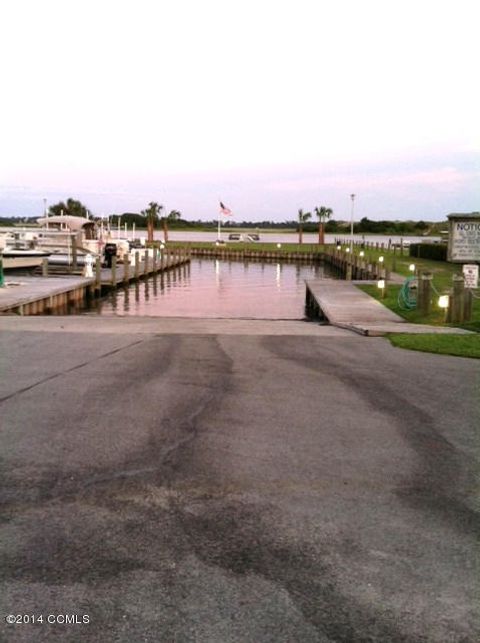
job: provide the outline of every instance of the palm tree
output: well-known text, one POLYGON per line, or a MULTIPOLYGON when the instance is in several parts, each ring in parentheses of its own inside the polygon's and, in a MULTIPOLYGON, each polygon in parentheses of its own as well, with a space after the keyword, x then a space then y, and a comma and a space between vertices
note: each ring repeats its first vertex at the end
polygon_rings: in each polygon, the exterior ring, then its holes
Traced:
POLYGON ((324 237, 324 222, 332 216, 333 210, 324 206, 319 207, 315 207, 315 213, 319 220, 319 233, 318 244, 325 244, 324 237))
POLYGON ((155 224, 158 219, 161 212, 164 206, 154 202, 150 202, 149 207, 140 213, 146 218, 147 226, 147 239, 148 243, 152 243, 153 241, 155 224))
POLYGON ((298 229, 299 235, 299 244, 303 244, 303 224, 311 218, 311 213, 309 212, 303 213, 303 209, 299 209, 298 212, 298 219, 299 225, 298 229))
POLYGON ((176 210, 171 210, 169 214, 165 216, 161 217, 162 224, 164 235, 164 241, 167 242, 168 240, 168 222, 177 220, 181 218, 181 212, 176 210))

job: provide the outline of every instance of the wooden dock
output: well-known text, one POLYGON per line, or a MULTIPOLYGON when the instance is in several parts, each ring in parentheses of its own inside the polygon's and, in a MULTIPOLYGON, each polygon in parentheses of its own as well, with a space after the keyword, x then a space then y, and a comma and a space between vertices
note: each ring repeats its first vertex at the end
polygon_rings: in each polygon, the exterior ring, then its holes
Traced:
POLYGON ((308 309, 315 312, 336 327, 348 329, 364 335, 379 336, 392 332, 401 333, 437 333, 466 334, 470 332, 461 329, 409 323, 376 300, 355 286, 355 282, 329 279, 306 280, 306 305, 308 309))
POLYGON ((51 277, 6 277, 5 287, 0 288, 0 313, 13 313, 23 315, 32 315, 39 314, 80 302, 85 298, 88 288, 93 285, 94 279, 75 276, 51 277))
POLYGON ((0 288, 0 314, 36 315, 48 313, 54 310, 66 311, 70 307, 79 306, 88 298, 99 296, 104 292, 122 285, 126 286, 131 282, 190 263, 190 255, 184 251, 175 251, 171 253, 163 253, 158 257, 147 257, 144 252, 142 261, 140 253, 136 253, 134 262, 118 264, 115 260, 110 268, 101 268, 99 260, 94 268, 94 276, 89 278, 70 274, 60 276, 56 270, 55 276, 48 276, 44 268, 44 275, 39 277, 7 275, 4 288, 0 288))
POLYGON ((177 267, 190 263, 190 255, 183 249, 175 249, 170 253, 163 253, 157 257, 153 257, 141 252, 135 253, 135 258, 133 262, 124 262, 120 264, 114 261, 111 268, 99 268, 98 263, 95 269, 94 281, 96 290, 101 290, 106 289, 135 281, 150 275, 164 272, 177 267))

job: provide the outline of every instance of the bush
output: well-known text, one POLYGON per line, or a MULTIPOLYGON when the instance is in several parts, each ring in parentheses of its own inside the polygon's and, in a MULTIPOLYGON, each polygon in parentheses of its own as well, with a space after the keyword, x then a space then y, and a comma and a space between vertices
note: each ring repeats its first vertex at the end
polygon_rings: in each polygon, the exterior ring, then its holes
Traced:
POLYGON ((447 244, 419 243, 415 243, 410 245, 409 254, 412 257, 441 261, 447 261, 447 244))

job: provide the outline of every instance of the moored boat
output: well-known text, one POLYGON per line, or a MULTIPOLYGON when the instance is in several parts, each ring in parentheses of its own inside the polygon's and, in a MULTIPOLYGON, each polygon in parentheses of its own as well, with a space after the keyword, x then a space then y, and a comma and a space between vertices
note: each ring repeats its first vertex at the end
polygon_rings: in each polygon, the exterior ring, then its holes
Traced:
POLYGON ((2 255, 2 264, 4 270, 21 269, 31 269, 41 265, 43 260, 49 257, 50 252, 38 247, 35 239, 20 234, 19 232, 3 234, 0 239, 0 252, 2 255))
POLYGON ((36 249, 25 249, 25 250, 6 247, 2 252, 3 258, 3 270, 20 269, 31 269, 41 265, 44 258, 48 258, 50 254, 49 252, 36 249))

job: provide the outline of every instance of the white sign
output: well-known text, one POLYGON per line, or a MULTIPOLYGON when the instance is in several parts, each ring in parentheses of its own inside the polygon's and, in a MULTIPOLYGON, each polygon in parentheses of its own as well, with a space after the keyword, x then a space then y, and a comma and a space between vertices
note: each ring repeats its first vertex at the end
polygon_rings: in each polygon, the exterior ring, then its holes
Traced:
POLYGON ((474 264, 470 265, 466 263, 463 267, 463 273, 464 277, 465 287, 470 288, 478 288, 479 266, 474 264))
POLYGON ((453 220, 451 222, 449 256, 450 261, 464 262, 469 261, 480 261, 480 218, 475 219, 453 220))

